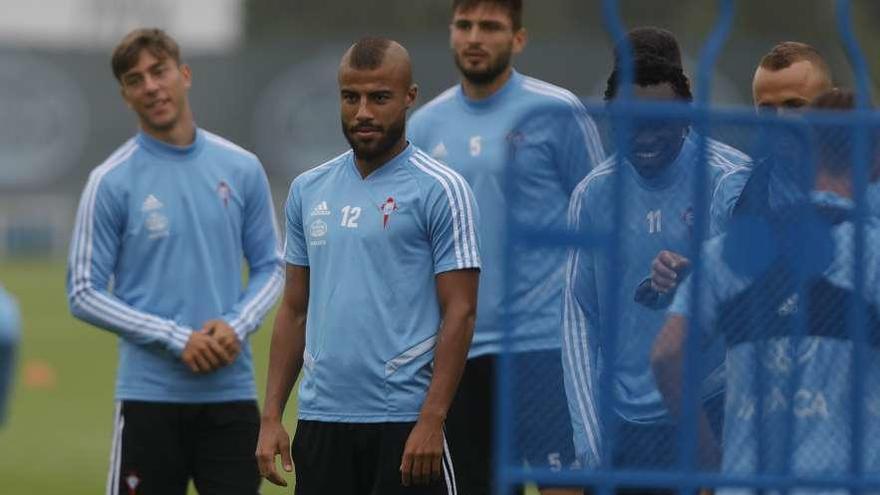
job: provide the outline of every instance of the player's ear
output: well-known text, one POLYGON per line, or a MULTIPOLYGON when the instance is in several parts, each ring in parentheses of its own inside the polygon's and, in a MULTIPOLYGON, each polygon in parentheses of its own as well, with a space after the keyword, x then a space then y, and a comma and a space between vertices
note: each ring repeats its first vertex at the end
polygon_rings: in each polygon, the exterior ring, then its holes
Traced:
POLYGON ((190 89, 192 82, 192 72, 190 67, 186 64, 180 64, 179 69, 183 78, 185 88, 190 89))
POLYGON ((128 108, 133 110, 134 109, 132 103, 130 102, 125 90, 125 86, 120 81, 120 95, 128 108))
POLYGON ((528 42, 528 34, 527 29, 523 27, 516 31, 514 35, 513 42, 513 46, 512 50, 514 54, 518 54, 524 50, 528 42))
POLYGON ((407 92, 406 103, 406 108, 408 109, 412 107, 415 103, 417 101, 418 93, 419 88, 417 84, 413 83, 409 88, 407 92))

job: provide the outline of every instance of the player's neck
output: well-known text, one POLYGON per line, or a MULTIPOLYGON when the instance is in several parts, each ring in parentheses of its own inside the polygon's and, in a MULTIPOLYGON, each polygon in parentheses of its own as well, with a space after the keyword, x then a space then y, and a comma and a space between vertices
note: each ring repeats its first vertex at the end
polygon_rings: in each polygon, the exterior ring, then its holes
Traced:
POLYGON ((191 145, 195 140, 196 129, 193 117, 188 107, 179 120, 171 127, 167 129, 156 129, 143 124, 141 126, 142 131, 157 140, 171 145, 181 147, 191 145))
POLYGON ((851 199, 853 195, 852 188, 852 184, 848 177, 837 177, 819 170, 816 175, 815 190, 818 191, 829 192, 841 197, 851 199))
POLYGON ((462 78, 462 89, 465 95, 470 99, 479 101, 490 97, 499 91, 511 79, 513 72, 513 66, 508 66, 505 71, 493 80, 484 84, 478 84, 471 81, 466 78, 462 78))
POLYGON ((406 148, 408 143, 405 137, 401 137, 401 139, 385 152, 375 157, 368 158, 360 157, 355 152, 355 164, 360 174, 362 179, 366 179, 371 174, 396 157, 406 148))

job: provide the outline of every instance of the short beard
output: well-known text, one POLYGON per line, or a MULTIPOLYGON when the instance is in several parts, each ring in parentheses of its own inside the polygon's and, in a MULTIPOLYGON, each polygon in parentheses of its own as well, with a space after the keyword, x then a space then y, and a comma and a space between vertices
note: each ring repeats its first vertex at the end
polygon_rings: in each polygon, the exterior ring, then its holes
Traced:
POLYGON ((357 158, 365 160, 372 160, 383 155, 396 145, 405 133, 406 122, 405 115, 402 118, 392 123, 378 140, 378 141, 366 146, 361 145, 352 135, 352 131, 346 126, 345 122, 342 123, 343 133, 357 158))
POLYGON ((509 50, 502 53, 484 70, 471 70, 465 67, 457 53, 454 56, 455 63, 464 78, 474 85, 481 86, 490 84, 498 79, 509 67, 513 52, 509 50))

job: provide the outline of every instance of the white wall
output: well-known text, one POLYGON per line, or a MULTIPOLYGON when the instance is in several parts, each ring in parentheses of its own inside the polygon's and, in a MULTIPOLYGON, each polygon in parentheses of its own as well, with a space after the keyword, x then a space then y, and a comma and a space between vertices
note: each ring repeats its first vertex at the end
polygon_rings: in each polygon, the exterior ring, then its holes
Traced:
POLYGON ((103 49, 114 46, 125 33, 136 27, 154 26, 163 28, 178 40, 185 54, 222 52, 237 47, 243 37, 243 0, 0 0, 0 44, 58 48, 103 49))

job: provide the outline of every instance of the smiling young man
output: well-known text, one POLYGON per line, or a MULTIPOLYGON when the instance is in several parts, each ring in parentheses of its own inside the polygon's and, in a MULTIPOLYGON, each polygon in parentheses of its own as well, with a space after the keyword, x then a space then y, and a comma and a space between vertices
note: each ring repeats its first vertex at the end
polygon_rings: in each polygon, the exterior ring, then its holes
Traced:
POLYGON ((490 493, 494 420, 494 372, 505 334, 509 333, 515 364, 513 421, 515 457, 538 469, 568 470, 575 462, 571 428, 563 390, 560 345, 564 250, 511 250, 507 239, 507 221, 513 216, 532 229, 564 230, 567 205, 574 186, 605 156, 597 130, 577 97, 566 90, 519 73, 513 68, 513 57, 524 50, 528 38, 522 23, 522 0, 454 0, 449 39, 460 82, 420 108, 411 118, 409 135, 413 142, 463 175, 472 186, 483 216, 481 237, 486 255, 480 291, 477 326, 465 373, 447 422, 451 448, 460 468, 456 470, 462 492, 474 495, 490 493), (505 266, 516 266, 516 274, 505 273, 505 266))
MULTIPOLYGON (((747 177, 745 156, 718 142, 707 138, 706 162, 702 161, 697 139, 686 119, 640 119, 633 122, 625 156, 613 156, 587 176, 573 193, 568 222, 578 233, 606 233, 623 228, 616 248, 620 263, 610 267, 608 253, 599 248, 574 249, 569 260, 564 315, 564 350, 574 357, 564 362, 567 389, 579 458, 586 467, 597 466, 601 461, 602 424, 618 423, 608 465, 615 468, 654 469, 671 466, 676 460, 675 428, 658 391, 650 368, 649 353, 655 337, 663 323, 663 310, 634 301, 633 290, 642 283, 657 252, 689 253, 692 238, 721 230, 747 177), (706 166, 706 194, 709 201, 707 232, 694 231, 694 179, 698 166, 706 166), (596 387, 613 359, 615 372, 611 379, 612 401, 600 410, 612 414, 601 418, 596 387), (608 322, 616 320, 615 348, 608 347, 608 322), (616 179, 622 180, 624 202, 616 197, 616 179), (618 280, 618 293, 607 292, 611 278, 618 280), (621 223, 617 223, 613 208, 623 208, 621 223)), ((689 82, 680 65, 668 58, 636 49, 634 56, 634 83, 630 88, 636 101, 688 104, 692 100, 689 82)), ((616 68, 609 79, 605 97, 612 106, 621 92, 619 74, 616 68)), ((707 375, 721 363, 720 346, 706 348, 707 375)), ((722 389, 707 379, 706 399, 717 401, 722 389)))
POLYGON ((406 140, 406 113, 416 99, 409 55, 400 44, 381 37, 358 40, 343 56, 338 75, 342 129, 351 150, 297 177, 292 183, 286 207, 286 244, 287 280, 272 339, 265 405, 257 451, 261 474, 275 484, 287 485, 274 466, 279 454, 286 471, 296 470, 296 495, 332 495, 457 494, 453 464, 442 427, 461 376, 473 332, 480 266, 476 204, 469 186, 459 174, 437 162, 406 140), (296 432, 292 447, 281 421, 292 387, 301 371, 296 432))
POLYGON ((117 410, 107 493, 183 495, 191 478, 201 494, 257 494, 260 479, 252 451, 257 439, 259 418, 248 337, 273 305, 283 285, 283 272, 268 181, 257 157, 230 142, 195 126, 188 98, 193 73, 182 61, 177 43, 160 29, 138 29, 128 34, 114 50, 111 64, 123 99, 138 117, 140 131, 92 172, 82 194, 70 249, 67 286, 69 303, 73 316, 120 336, 120 360, 116 386, 117 410), (242 284, 243 259, 247 261, 249 275, 246 287, 242 284))

